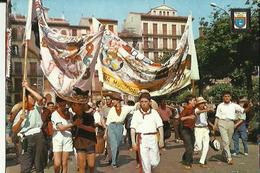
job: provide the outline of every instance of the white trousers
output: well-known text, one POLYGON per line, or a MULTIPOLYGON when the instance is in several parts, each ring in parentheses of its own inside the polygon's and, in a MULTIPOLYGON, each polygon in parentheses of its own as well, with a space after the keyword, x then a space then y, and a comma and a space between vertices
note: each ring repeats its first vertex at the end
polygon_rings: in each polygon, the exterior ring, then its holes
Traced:
POLYGON ((151 169, 159 164, 160 160, 160 155, 158 146, 157 137, 156 135, 141 135, 140 151, 141 160, 142 164, 143 172, 146 173, 151 173, 151 169))
POLYGON ((205 164, 205 162, 209 148, 209 139, 210 141, 209 134, 209 129, 205 127, 206 128, 196 128, 195 126, 195 139, 194 150, 197 151, 201 151, 202 149, 201 156, 200 161, 198 161, 202 164, 205 164))

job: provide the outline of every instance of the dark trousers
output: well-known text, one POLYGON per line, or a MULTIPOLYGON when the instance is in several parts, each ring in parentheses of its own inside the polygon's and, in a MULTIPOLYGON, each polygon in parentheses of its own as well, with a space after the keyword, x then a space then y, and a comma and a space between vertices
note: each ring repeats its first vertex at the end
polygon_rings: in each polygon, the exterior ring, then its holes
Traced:
POLYGON ((21 161, 21 173, 31 173, 31 171, 34 164, 36 171, 36 173, 43 173, 46 159, 45 158, 45 153, 47 152, 46 148, 46 144, 45 139, 43 133, 38 133, 36 134, 27 136, 23 141, 23 153, 22 153, 20 161, 21 161))
POLYGON ((131 135, 131 129, 129 128, 125 129, 127 130, 127 135, 129 148, 132 148, 132 144, 131 135))
POLYGON ((182 157, 182 160, 185 165, 191 166, 191 165, 193 161, 193 156, 194 146, 195 138, 193 129, 191 129, 187 127, 182 127, 181 130, 181 134, 183 138, 184 143, 185 151, 182 157))

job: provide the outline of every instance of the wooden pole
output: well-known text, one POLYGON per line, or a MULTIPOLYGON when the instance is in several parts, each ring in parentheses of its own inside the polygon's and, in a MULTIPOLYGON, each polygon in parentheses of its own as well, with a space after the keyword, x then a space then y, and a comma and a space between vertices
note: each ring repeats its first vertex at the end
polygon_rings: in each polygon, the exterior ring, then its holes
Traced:
POLYGON ((101 97, 101 100, 103 100, 103 82, 101 82, 101 89, 100 93, 101 97))
MULTIPOLYGON (((24 66, 23 73, 23 81, 26 81, 27 79, 27 61, 28 57, 27 59, 28 52, 28 48, 29 40, 25 40, 25 48, 24 61, 23 68, 24 66)), ((25 114, 25 106, 26 94, 25 96, 26 90, 24 86, 23 89, 23 95, 22 106, 22 110, 24 116, 25 114)))
POLYGON ((195 80, 192 80, 192 95, 195 96, 195 80))

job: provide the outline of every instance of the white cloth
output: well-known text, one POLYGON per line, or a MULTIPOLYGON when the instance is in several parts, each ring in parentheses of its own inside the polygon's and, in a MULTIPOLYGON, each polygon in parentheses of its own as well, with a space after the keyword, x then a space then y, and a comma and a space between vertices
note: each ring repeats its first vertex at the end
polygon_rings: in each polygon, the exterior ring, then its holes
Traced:
POLYGON ((95 124, 100 124, 101 122, 101 117, 100 112, 96 111, 95 110, 94 116, 93 114, 95 124))
POLYGON ((202 164, 205 164, 205 162, 209 148, 209 143, 210 139, 209 134, 209 129, 207 127, 201 128, 195 127, 195 139, 194 150, 197 151, 201 151, 202 149, 201 156, 200 161, 198 161, 202 164))
POLYGON ((122 105, 121 110, 121 114, 119 115, 117 115, 115 107, 113 107, 109 110, 106 123, 107 127, 110 123, 114 122, 119 123, 124 123, 126 117, 128 113, 135 109, 137 107, 133 106, 122 105))
POLYGON ((161 118, 159 114, 156 110, 152 109, 151 108, 151 113, 144 116, 143 115, 140 111, 141 110, 138 110, 134 112, 130 127, 130 128, 134 128, 136 131, 136 133, 156 133, 158 128, 163 126, 163 123, 161 118))
POLYGON ((158 146, 157 137, 156 135, 142 135, 142 137, 140 145, 140 153, 142 165, 143 171, 145 173, 151 173, 151 168, 154 167, 158 166, 158 165, 160 161, 160 155, 158 146))
POLYGON ((137 133, 141 133, 140 151, 142 166, 144 173, 151 173, 151 169, 152 167, 156 167, 159 163, 160 161, 160 157, 157 138, 156 134, 152 135, 144 135, 142 134, 148 133, 156 133, 158 128, 163 126, 163 123, 161 118, 159 114, 156 110, 152 109, 151 109, 149 114, 144 115, 138 110, 134 112, 130 127, 135 129, 137 133))
POLYGON ((207 119, 208 119, 207 114, 207 112, 199 113, 198 114, 199 109, 197 108, 195 109, 196 119, 195 126, 197 127, 201 127, 209 125, 208 124, 207 119))
POLYGON ((239 105, 231 102, 229 103, 228 104, 223 102, 224 103, 219 104, 216 111, 216 117, 218 117, 220 119, 224 119, 235 120, 236 118, 236 113, 242 113, 244 112, 244 108, 243 108, 239 105))
POLYGON ((70 131, 71 130, 59 131, 57 127, 59 124, 63 125, 67 125, 71 123, 71 120, 67 120, 60 116, 60 114, 56 111, 54 112, 53 112, 51 116, 51 120, 52 122, 54 131, 52 139, 53 145, 53 151, 56 152, 60 152, 62 151, 69 152, 73 151, 72 134, 70 131))

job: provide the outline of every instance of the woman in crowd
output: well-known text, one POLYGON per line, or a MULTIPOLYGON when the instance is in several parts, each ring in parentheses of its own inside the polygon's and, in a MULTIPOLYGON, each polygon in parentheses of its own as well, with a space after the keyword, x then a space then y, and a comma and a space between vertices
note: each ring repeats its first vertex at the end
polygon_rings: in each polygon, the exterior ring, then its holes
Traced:
POLYGON ((53 134, 52 139, 54 158, 54 172, 56 173, 60 173, 60 170, 62 170, 62 173, 67 173, 68 171, 68 164, 69 152, 73 152, 73 146, 71 128, 75 125, 72 122, 70 115, 66 111, 66 106, 67 102, 61 98, 57 97, 56 100, 57 106, 57 110, 53 112, 51 116, 51 120, 53 125, 53 134))
POLYGON ((73 116, 74 121, 77 126, 75 130, 74 147, 76 148, 77 154, 77 160, 79 168, 79 173, 85 173, 86 164, 88 165, 89 171, 90 173, 94 173, 95 165, 95 150, 96 138, 94 121, 93 112, 85 112, 84 108, 86 107, 84 104, 80 103, 72 103, 72 109, 75 114, 74 118, 73 116))

